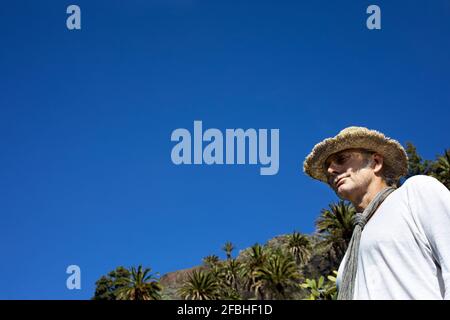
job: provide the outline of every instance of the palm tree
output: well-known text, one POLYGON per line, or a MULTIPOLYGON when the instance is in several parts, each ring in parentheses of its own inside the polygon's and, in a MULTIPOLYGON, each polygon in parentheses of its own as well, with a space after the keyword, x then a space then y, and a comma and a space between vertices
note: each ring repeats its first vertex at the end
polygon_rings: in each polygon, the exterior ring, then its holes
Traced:
POLYGON ((260 279, 258 276, 257 271, 263 267, 266 262, 268 258, 268 253, 266 249, 262 246, 258 244, 254 244, 250 249, 250 251, 243 264, 242 273, 242 277, 246 290, 255 290, 255 297, 260 300, 264 298, 263 287, 256 285, 260 279))
POLYGON ((354 226, 353 223, 353 219, 356 212, 352 204, 344 201, 340 201, 329 205, 329 209, 323 209, 320 216, 316 222, 316 230, 323 240, 321 244, 325 246, 330 254, 335 263, 339 262, 343 257, 344 255, 352 235, 354 226))
POLYGON ((121 287, 117 291, 117 300, 157 300, 161 299, 161 295, 162 287, 159 283, 157 278, 154 275, 150 274, 151 269, 147 268, 143 269, 142 265, 139 265, 137 269, 133 266, 131 269, 130 277, 119 279, 121 287))
POLYGON ((184 284, 178 291, 181 297, 186 300, 215 300, 219 298, 219 287, 213 274, 209 272, 207 272, 200 270, 194 270, 189 276, 187 281, 184 284))
POLYGON ((288 236, 288 240, 287 247, 294 257, 298 265, 306 264, 311 257, 311 253, 312 249, 311 242, 308 237, 299 233, 294 230, 294 234, 288 236))
POLYGON ((256 275, 259 279, 255 285, 257 287, 261 287, 264 291, 268 299, 287 299, 289 290, 298 287, 297 282, 300 278, 295 262, 291 256, 287 256, 278 251, 270 257, 264 265, 263 267, 257 270, 256 275))
POLYGON ((211 268, 219 263, 220 260, 218 256, 213 254, 214 255, 209 255, 204 258, 203 259, 203 263, 206 267, 211 268))
POLYGON ((215 265, 209 270, 215 279, 219 287, 218 292, 219 299, 228 300, 238 300, 242 299, 241 293, 242 285, 242 281, 244 280, 242 271, 243 267, 241 262, 236 259, 228 259, 228 260, 219 262, 215 265))
POLYGON ((240 277, 239 277, 241 273, 240 271, 242 267, 240 263, 235 259, 230 259, 226 261, 224 270, 225 272, 225 279, 228 286, 237 292, 239 288, 240 281, 240 277))
POLYGON ((222 249, 225 251, 227 258, 227 259, 231 259, 231 254, 232 252, 235 248, 233 244, 231 242, 227 241, 223 247, 222 249))
POLYGON ((444 155, 439 157, 433 166, 433 171, 432 175, 442 183, 449 189, 450 189, 450 149, 445 151, 444 150, 444 155))

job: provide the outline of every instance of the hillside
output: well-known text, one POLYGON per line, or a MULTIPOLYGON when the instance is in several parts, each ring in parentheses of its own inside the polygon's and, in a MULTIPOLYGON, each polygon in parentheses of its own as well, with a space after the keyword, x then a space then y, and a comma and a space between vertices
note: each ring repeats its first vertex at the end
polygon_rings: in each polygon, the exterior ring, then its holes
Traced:
MULTIPOLYGON (((311 258, 307 264, 301 268, 302 279, 311 278, 317 278, 323 275, 331 274, 334 269, 338 269, 336 265, 332 263, 331 259, 328 259, 328 254, 321 247, 317 245, 319 242, 317 236, 313 235, 306 235, 310 240, 313 245, 313 249, 311 258)), ((177 291, 188 278, 188 275, 197 269, 207 269, 201 264, 189 268, 175 271, 164 274, 160 279, 160 283, 163 287, 162 295, 163 299, 172 300, 181 299, 177 292, 177 291)), ((278 235, 268 240, 264 245, 265 246, 275 250, 282 247, 289 235, 278 235)), ((250 248, 246 248, 240 251, 236 257, 236 260, 243 261, 250 248)))

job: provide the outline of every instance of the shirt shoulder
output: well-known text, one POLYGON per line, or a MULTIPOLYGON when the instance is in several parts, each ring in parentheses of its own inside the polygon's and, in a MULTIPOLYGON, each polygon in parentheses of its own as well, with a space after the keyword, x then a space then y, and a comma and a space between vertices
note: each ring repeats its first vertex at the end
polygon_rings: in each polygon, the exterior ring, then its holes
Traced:
POLYGON ((400 188, 406 189, 410 189, 419 190, 424 189, 429 190, 430 188, 445 189, 446 189, 444 185, 435 178, 430 176, 424 175, 417 175, 411 177, 406 180, 400 188))
POLYGON ((407 179, 403 185, 398 190, 402 197, 406 202, 412 214, 415 215, 422 224, 428 224, 432 221, 437 222, 433 218, 443 217, 447 220, 450 215, 450 191, 439 181, 434 177, 422 175, 418 175, 407 179))
POLYGON ((432 215, 436 214, 436 210, 442 202, 447 207, 450 203, 450 191, 440 182, 434 177, 423 175, 417 175, 407 179, 397 191, 398 197, 397 199, 402 199, 409 209, 409 211, 423 222, 432 215))

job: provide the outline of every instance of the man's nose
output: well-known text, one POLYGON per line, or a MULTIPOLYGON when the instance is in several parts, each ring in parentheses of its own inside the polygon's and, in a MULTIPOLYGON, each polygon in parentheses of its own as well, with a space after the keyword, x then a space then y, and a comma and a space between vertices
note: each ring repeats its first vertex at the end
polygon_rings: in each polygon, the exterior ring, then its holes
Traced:
POLYGON ((331 176, 335 176, 339 174, 338 167, 334 162, 331 162, 328 167, 327 170, 328 174, 331 176))

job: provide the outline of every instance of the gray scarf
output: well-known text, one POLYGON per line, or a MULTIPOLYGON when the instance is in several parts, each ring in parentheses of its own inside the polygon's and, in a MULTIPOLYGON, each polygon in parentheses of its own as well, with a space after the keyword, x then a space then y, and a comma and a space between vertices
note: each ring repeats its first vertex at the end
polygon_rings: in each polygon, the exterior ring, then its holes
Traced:
POLYGON ((342 284, 340 285, 337 300, 352 300, 353 298, 356 275, 360 242, 362 232, 366 224, 376 211, 381 204, 387 197, 391 193, 396 189, 393 187, 388 187, 378 193, 365 209, 363 213, 357 213, 354 218, 354 225, 355 225, 351 239, 347 251, 347 257, 342 278, 342 284))

